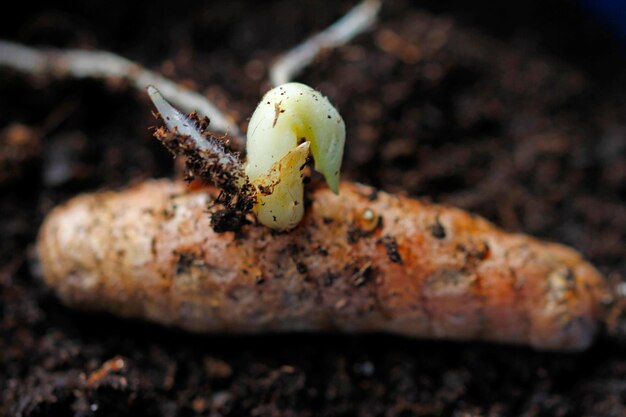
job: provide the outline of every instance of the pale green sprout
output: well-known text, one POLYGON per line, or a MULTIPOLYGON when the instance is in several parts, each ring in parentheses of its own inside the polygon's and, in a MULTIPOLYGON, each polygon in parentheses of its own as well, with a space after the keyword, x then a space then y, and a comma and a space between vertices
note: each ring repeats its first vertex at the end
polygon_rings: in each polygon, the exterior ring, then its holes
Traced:
MULTIPOLYGON (((304 213, 304 170, 309 154, 313 155, 316 170, 322 174, 332 191, 339 193, 339 176, 345 141, 345 125, 340 115, 326 97, 310 87, 299 83, 288 83, 270 90, 263 98, 255 110, 250 120, 247 137, 247 161, 244 167, 246 179, 256 190, 253 210, 259 222, 273 229, 284 230, 292 229, 302 220, 304 213)), ((224 148, 198 131, 195 124, 175 109, 151 85, 147 92, 171 131, 175 131, 192 139, 199 150, 212 155, 217 164, 239 168, 239 163, 233 155, 225 152, 224 148)))
POLYGON ((310 87, 299 83, 287 83, 270 90, 263 98, 253 113, 249 124, 247 138, 247 164, 245 170, 251 182, 259 191, 254 209, 259 221, 263 224, 276 229, 291 229, 299 223, 304 214, 303 193, 303 170, 310 150, 315 162, 315 169, 323 174, 331 190, 338 194, 339 176, 345 140, 345 125, 340 115, 326 97, 310 87))

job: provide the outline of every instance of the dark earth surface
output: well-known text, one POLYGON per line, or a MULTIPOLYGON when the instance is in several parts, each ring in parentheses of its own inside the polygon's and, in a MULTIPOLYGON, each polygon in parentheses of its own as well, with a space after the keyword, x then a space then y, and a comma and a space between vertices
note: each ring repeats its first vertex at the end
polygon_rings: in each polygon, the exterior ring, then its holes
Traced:
MULTIPOLYGON (((51 207, 81 192, 120 187, 149 177, 173 175, 173 160, 150 135, 155 122, 147 98, 122 83, 33 78, 0 69, 0 413, 9 416, 196 416, 621 416, 626 415, 626 349, 613 338, 602 335, 591 349, 581 354, 541 353, 522 347, 412 340, 384 335, 275 335, 248 337, 188 334, 144 323, 66 309, 42 283, 33 252, 38 226, 51 207)), ((572 0, 499 2, 429 1, 389 1, 383 8, 379 25, 342 48, 324 53, 298 78, 327 94, 345 117, 348 133, 344 178, 469 209, 512 231, 522 231, 577 247, 613 281, 626 280, 626 67, 621 47, 572 0)), ((64 6, 17 4, 17 11, 4 13, 0 37, 28 44, 110 50, 194 87, 235 118, 243 128, 261 94, 269 88, 266 70, 274 57, 344 14, 354 2, 307 2, 180 1, 141 6, 139 2, 106 1, 64 6)))

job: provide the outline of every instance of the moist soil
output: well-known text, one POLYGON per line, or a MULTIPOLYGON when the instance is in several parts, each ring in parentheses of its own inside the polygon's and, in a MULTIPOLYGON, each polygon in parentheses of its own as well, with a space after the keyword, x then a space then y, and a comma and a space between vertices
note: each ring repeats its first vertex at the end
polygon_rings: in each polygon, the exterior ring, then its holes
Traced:
MULTIPOLYGON (((588 351, 576 354, 535 352, 528 348, 465 342, 426 341, 381 335, 294 334, 254 336, 194 335, 141 322, 66 309, 42 283, 33 249, 41 219, 53 206, 81 192, 119 188, 151 177, 172 176, 175 168, 169 153, 151 137, 150 127, 158 124, 145 94, 132 90, 126 83, 32 77, 0 69, 0 414, 10 416, 244 416, 626 416, 626 350, 616 338, 601 335, 588 351)), ((385 4, 378 27, 342 47, 322 54, 298 78, 327 94, 344 116, 348 131, 344 178, 471 210, 512 231, 521 231, 578 248, 614 283, 626 279, 626 94, 624 49, 572 0, 498 2, 430 1, 390 1, 385 4)), ((16 4, 16 11, 5 13, 0 37, 32 45, 111 50, 204 93, 243 127, 267 85, 268 67, 277 55, 339 18, 354 2, 227 1, 195 2, 184 0, 175 3, 103 1, 63 6, 16 4)))

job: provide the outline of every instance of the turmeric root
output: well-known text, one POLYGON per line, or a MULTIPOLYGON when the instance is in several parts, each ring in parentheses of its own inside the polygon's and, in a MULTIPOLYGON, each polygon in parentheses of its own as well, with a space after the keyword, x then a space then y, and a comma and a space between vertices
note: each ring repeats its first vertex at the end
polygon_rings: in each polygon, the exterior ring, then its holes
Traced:
POLYGON ((542 242, 525 235, 506 233, 482 218, 459 210, 387 194, 359 184, 342 183, 339 196, 324 188, 313 191, 302 222, 288 234, 252 224, 244 225, 239 234, 213 232, 207 211, 218 190, 206 188, 191 190, 184 183, 155 179, 121 192, 102 192, 79 196, 54 210, 44 222, 37 243, 45 280, 67 305, 85 309, 108 311, 124 317, 136 317, 197 332, 335 331, 354 332, 387 332, 413 337, 479 340, 529 345, 537 349, 584 350, 591 342, 605 313, 603 308, 609 293, 603 277, 574 250, 558 244, 542 242))

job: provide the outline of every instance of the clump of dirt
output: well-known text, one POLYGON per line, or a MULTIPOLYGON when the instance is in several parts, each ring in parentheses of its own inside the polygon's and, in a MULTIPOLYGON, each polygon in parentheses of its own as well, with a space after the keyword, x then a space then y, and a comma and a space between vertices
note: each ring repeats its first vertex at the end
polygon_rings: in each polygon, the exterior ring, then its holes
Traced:
POLYGON ((37 157, 40 151, 40 138, 37 132, 19 123, 13 123, 0 132, 0 185, 17 180, 23 176, 29 167, 29 163, 37 157))
MULTIPOLYGON (((196 415, 349 416, 471 415, 480 416, 623 416, 626 412, 626 350, 613 339, 601 339, 588 351, 577 355, 533 352, 524 348, 410 340, 382 335, 269 335, 249 337, 188 335, 156 326, 65 309, 40 281, 32 250, 41 219, 53 206, 78 193, 103 188, 116 188, 151 177, 173 175, 171 156, 150 135, 154 122, 147 99, 130 90, 123 82, 107 85, 91 80, 44 81, 0 69, 0 131, 20 123, 40 136, 20 158, 12 158, 11 179, 0 184, 0 415, 153 416, 196 415)), ((570 244, 585 253, 606 275, 619 282, 626 278, 626 91, 624 59, 610 37, 569 0, 507 2, 475 1, 471 10, 460 0, 414 2, 386 1, 378 27, 345 46, 321 55, 300 78, 330 97, 344 117, 348 130, 344 177, 395 192, 402 192, 468 208, 507 228, 570 244)), ((175 5, 159 1, 147 8, 138 2, 96 2, 36 7, 24 3, 0 29, 0 37, 28 44, 102 49, 116 52, 196 88, 243 125, 267 87, 267 69, 275 56, 343 15, 353 2, 270 2, 218 1, 206 4, 184 0, 175 5), (113 23, 133 31, 113 31, 113 23)))
POLYGON ((175 157, 180 156, 184 158, 184 162, 188 170, 184 178, 189 182, 196 180, 201 184, 219 188, 220 192, 213 202, 210 213, 213 230, 218 233, 233 232, 239 234, 243 225, 250 222, 246 218, 251 211, 256 200, 255 190, 244 171, 244 166, 240 159, 238 154, 226 148, 227 143, 208 132, 210 121, 205 118, 201 119, 193 112, 186 123, 195 123, 197 128, 211 145, 210 149, 204 150, 199 148, 197 142, 188 136, 161 127, 155 130, 154 135, 175 157))

